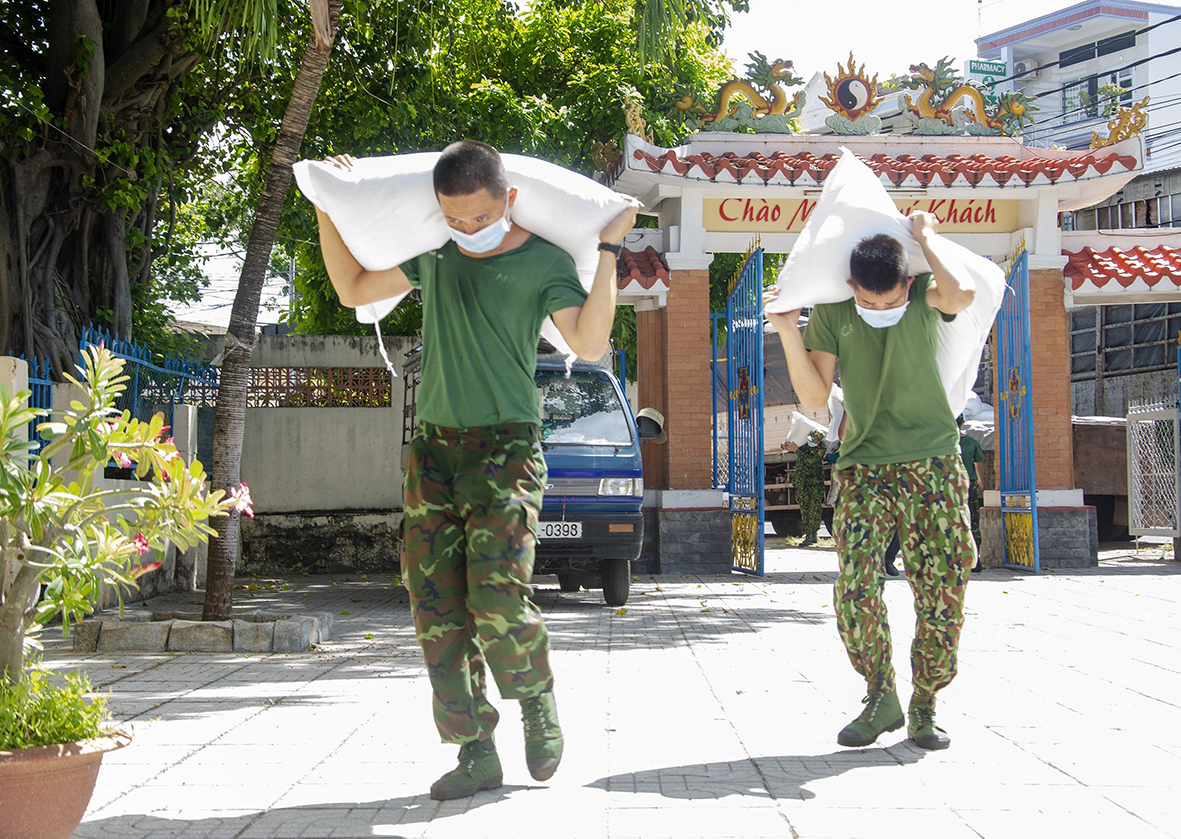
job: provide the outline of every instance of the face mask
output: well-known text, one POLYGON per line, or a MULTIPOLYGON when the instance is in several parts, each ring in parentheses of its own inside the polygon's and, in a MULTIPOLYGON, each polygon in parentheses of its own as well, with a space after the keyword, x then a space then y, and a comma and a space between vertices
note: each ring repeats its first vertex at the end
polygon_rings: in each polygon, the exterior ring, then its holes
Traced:
POLYGON ((500 219, 470 235, 450 227, 450 234, 452 238, 460 247, 469 252, 479 254, 487 253, 500 245, 512 226, 510 215, 509 200, 506 195, 506 206, 504 216, 500 219))
POLYGON ((858 314, 868 325, 874 328, 885 328, 897 324, 902 318, 906 311, 909 301, 906 301, 900 306, 894 308, 881 310, 863 308, 855 303, 855 307, 858 314))

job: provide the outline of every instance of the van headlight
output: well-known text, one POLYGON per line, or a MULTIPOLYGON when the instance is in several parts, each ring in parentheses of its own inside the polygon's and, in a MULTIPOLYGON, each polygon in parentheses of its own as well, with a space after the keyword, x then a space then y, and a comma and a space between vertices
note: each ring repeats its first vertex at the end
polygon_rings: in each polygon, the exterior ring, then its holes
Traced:
POLYGON ((598 492, 598 496, 629 497, 638 497, 643 495, 643 478, 601 478, 598 492))

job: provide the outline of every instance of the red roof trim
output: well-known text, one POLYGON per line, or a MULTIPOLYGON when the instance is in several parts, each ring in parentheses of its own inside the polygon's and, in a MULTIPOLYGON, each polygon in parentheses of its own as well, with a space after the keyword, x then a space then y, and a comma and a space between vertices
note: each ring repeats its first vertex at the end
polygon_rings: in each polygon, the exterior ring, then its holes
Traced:
POLYGON ((654 247, 650 246, 641 252, 624 249, 617 262, 617 288, 624 289, 636 281, 643 289, 651 289, 659 280, 666 288, 670 287, 670 275, 663 258, 654 247))
POLYGON ((1126 289, 1139 279, 1153 289, 1161 282, 1181 288, 1181 249, 1161 245, 1151 250, 1138 246, 1126 250, 1113 247, 1101 252, 1088 247, 1077 253, 1063 252, 1068 259, 1064 274, 1073 291, 1079 291, 1086 284, 1102 290, 1113 281, 1126 289))
MULTIPOLYGON (((1133 155, 1120 155, 1112 151, 1105 154, 1088 153, 1065 159, 1019 158, 1007 155, 994 158, 979 154, 966 157, 956 153, 945 157, 929 154, 919 158, 906 154, 893 158, 881 152, 863 160, 878 176, 899 188, 909 178, 914 178, 921 187, 955 186, 1027 186, 1041 176, 1053 184, 1065 176, 1067 180, 1075 180, 1092 171, 1102 176, 1120 165, 1127 171, 1135 170, 1139 162, 1133 155)), ((742 156, 729 152, 719 155, 703 152, 679 157, 674 149, 656 156, 638 148, 634 153, 634 159, 644 164, 653 172, 716 180, 723 172, 739 183, 757 179, 765 184, 778 178, 795 185, 821 185, 838 160, 837 154, 815 155, 807 151, 792 155, 778 151, 769 156, 757 152, 742 156)))
POLYGON ((1009 34, 1005 34, 988 41, 983 40, 977 41, 977 52, 982 53, 1008 45, 1033 38, 1039 35, 1099 16, 1104 15, 1139 21, 1147 21, 1149 16, 1146 11, 1104 5, 1078 11, 1073 14, 1054 18, 1039 25, 1009 30, 1009 34))

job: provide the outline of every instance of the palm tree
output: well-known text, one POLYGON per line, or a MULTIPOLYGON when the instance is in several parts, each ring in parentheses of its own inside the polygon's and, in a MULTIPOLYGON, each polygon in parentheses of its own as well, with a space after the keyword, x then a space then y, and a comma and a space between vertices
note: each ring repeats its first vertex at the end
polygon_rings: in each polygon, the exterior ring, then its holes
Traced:
MULTIPOLYGON (((329 58, 343 0, 310 0, 312 32, 303 55, 264 181, 231 314, 220 376, 215 418, 211 478, 214 489, 230 490, 240 485, 240 465, 245 423, 246 398, 259 305, 274 240, 292 173, 329 58)), ((232 580, 237 557, 237 542, 240 513, 216 519, 216 535, 210 538, 206 592, 203 611, 203 620, 224 620, 230 617, 232 601, 232 580)), ((268 0, 217 3, 212 0, 204 4, 206 13, 227 19, 231 9, 243 10, 268 4, 268 0)))

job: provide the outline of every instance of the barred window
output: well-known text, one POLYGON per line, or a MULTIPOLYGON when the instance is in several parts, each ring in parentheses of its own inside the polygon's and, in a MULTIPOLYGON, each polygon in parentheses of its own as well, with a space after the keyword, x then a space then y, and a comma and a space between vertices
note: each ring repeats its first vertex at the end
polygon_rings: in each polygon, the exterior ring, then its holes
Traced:
POLYGON ((1175 342, 1181 327, 1181 303, 1154 303, 1098 307, 1080 307, 1072 310, 1070 335, 1072 381, 1094 379, 1100 371, 1104 376, 1146 372, 1171 368, 1175 362, 1175 342))
POLYGON ((325 368, 253 367, 247 397, 247 407, 283 408, 288 407, 391 407, 391 378, 386 368, 325 368))

